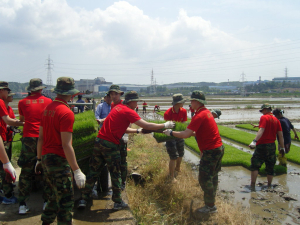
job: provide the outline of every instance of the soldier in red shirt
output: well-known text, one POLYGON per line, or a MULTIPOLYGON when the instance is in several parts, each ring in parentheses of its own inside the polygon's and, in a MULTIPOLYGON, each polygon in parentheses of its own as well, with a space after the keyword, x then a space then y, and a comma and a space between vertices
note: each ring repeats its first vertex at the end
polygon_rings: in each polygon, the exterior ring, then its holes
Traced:
POLYGON ((37 155, 37 161, 35 167, 35 172, 40 173, 41 165, 42 165, 47 184, 51 190, 51 195, 49 198, 41 218, 43 225, 49 225, 54 222, 54 221, 57 216, 57 224, 72 224, 72 216, 71 212, 74 204, 73 179, 71 169, 74 174, 74 178, 78 188, 83 188, 85 184, 85 176, 81 171, 77 163, 73 147, 72 146, 72 136, 74 120, 74 114, 71 110, 67 102, 73 97, 71 96, 80 92, 74 88, 74 79, 69 77, 61 77, 57 79, 57 84, 53 91, 57 96, 54 101, 47 106, 42 114, 41 122, 39 131, 39 135, 37 155))
POLYGON ((144 101, 143 105, 142 103, 143 110, 143 114, 147 113, 146 112, 146 109, 148 106, 146 102, 144 101))
POLYGON ((11 164, 5 148, 4 146, 4 142, 6 142, 7 138, 7 125, 14 126, 23 126, 25 122, 21 122, 17 120, 10 118, 7 108, 3 100, 4 99, 5 101, 8 97, 8 94, 10 90, 8 86, 8 83, 4 81, 0 81, 0 173, 2 178, 2 180, 4 176, 6 178, 3 180, 4 190, 5 197, 0 197, 0 202, 4 204, 10 204, 11 201, 17 201, 16 197, 14 197, 11 187, 12 186, 8 184, 12 182, 14 182, 16 178, 16 174, 15 170, 11 164))
POLYGON ((170 121, 162 124, 149 123, 141 119, 139 115, 134 110, 140 100, 137 93, 135 91, 131 91, 125 94, 125 102, 114 107, 106 118, 101 129, 100 129, 96 139, 93 154, 90 160, 90 165, 85 188, 82 191, 82 199, 79 201, 78 208, 82 209, 86 207, 87 202, 90 198, 94 184, 106 163, 110 173, 113 193, 112 198, 114 202, 114 209, 117 210, 127 207, 128 205, 124 203, 121 197, 121 171, 120 166, 121 162, 120 149, 120 140, 124 133, 138 133, 143 132, 142 129, 136 129, 128 128, 129 124, 133 123, 147 130, 154 130, 174 127, 174 123, 170 121))
POLYGON ((285 151, 284 146, 284 142, 281 124, 277 118, 273 116, 271 106, 267 103, 262 105, 259 111, 263 114, 260 119, 259 126, 259 130, 254 140, 250 143, 249 148, 255 148, 254 154, 251 159, 251 187, 255 189, 255 185, 258 174, 258 171, 262 164, 265 163, 266 167, 268 185, 270 188, 274 173, 274 166, 276 162, 276 148, 275 141, 278 134, 278 139, 280 147, 280 152, 283 156, 285 151))
MULTIPOLYGON (((7 182, 5 179, 5 175, 6 176, 5 172, 1 167, 0 172, 0 190, 1 188, 4 192, 6 196, 12 196, 13 194, 13 186, 11 182, 7 182)), ((6 139, 4 142, 5 149, 9 160, 11 160, 12 152, 12 146, 13 130, 13 126, 8 126, 7 124, 6 131, 6 139)), ((14 113, 12 109, 8 104, 13 101, 13 95, 15 95, 15 93, 13 93, 9 92, 7 99, 4 99, 4 102, 7 108, 8 114, 10 118, 15 119, 15 117, 14 113)))
MULTIPOLYGON (((20 120, 25 122, 23 132, 22 143, 22 147, 19 159, 18 164, 21 168, 21 172, 19 180, 19 214, 26 214, 29 210, 25 202, 29 199, 32 184, 32 180, 34 176, 34 168, 36 163, 37 151, 37 143, 39 135, 39 129, 41 118, 42 113, 44 110, 52 101, 51 99, 46 97, 41 94, 43 89, 46 88, 42 83, 42 80, 38 78, 34 78, 30 80, 29 85, 27 89, 31 94, 25 98, 19 101, 18 107, 19 111, 20 120)), ((44 203, 44 207, 47 201, 47 192, 45 188, 43 194, 44 203)), ((46 189, 47 187, 44 185, 46 189)))
POLYGON ((218 184, 218 173, 221 169, 221 161, 224 154, 224 148, 218 129, 217 125, 212 114, 205 106, 206 102, 204 94, 200 91, 193 91, 191 97, 191 107, 195 110, 195 114, 192 118, 191 122, 185 131, 178 132, 174 132, 170 129, 165 130, 164 133, 169 136, 172 136, 180 138, 187 138, 191 136, 196 136, 198 142, 198 146, 202 154, 199 169, 199 183, 201 187, 204 192, 204 198, 205 206, 197 210, 198 212, 203 213, 216 213, 217 209, 215 205, 215 200, 216 192, 218 184))
MULTIPOLYGON (((176 182, 177 181, 175 178, 174 173, 175 171, 180 172, 180 167, 182 159, 184 155, 184 139, 180 138, 177 138, 172 140, 166 141, 166 147, 170 158, 169 167, 169 175, 172 182, 176 182)), ((174 94, 172 103, 173 107, 169 108, 164 114, 164 120, 168 121, 181 122, 183 122, 182 123, 187 121, 187 113, 186 109, 183 108, 183 105, 186 100, 184 99, 182 94, 174 94)))

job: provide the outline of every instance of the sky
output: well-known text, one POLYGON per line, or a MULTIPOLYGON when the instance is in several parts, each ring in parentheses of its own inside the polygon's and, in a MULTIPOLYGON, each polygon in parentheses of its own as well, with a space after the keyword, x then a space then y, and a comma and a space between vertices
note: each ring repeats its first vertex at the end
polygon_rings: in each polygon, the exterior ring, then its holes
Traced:
POLYGON ((41 78, 45 84, 50 83, 47 78, 50 70, 53 85, 58 77, 65 76, 72 77, 76 80, 104 77, 106 81, 118 84, 150 84, 152 69, 155 81, 158 85, 180 82, 214 82, 241 81, 244 73, 244 81, 267 80, 286 75, 290 77, 300 77, 300 0, 213 0, 209 1, 205 0, 129 0, 125 1, 89 0, 0 0, 0 80, 26 82, 33 78, 41 78))

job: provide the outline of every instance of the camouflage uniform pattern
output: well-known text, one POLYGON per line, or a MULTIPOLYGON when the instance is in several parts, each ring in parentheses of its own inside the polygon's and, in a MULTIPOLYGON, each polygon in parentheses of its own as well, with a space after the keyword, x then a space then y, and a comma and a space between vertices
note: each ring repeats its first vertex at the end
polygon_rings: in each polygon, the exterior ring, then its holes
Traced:
POLYGON ((122 201, 121 194, 121 165, 120 146, 108 141, 101 139, 97 137, 95 143, 95 145, 92 156, 90 159, 90 165, 88 174, 86 177, 86 182, 85 187, 82 191, 82 199, 87 200, 90 198, 93 186, 105 165, 106 163, 110 173, 113 193, 112 197, 112 201, 120 203, 122 201))
POLYGON ((34 137, 25 137, 21 139, 22 143, 22 147, 19 159, 18 160, 18 164, 21 168, 21 173, 19 179, 19 199, 18 197, 19 202, 25 202, 28 200, 32 186, 32 179, 34 175, 34 170, 36 162, 37 150, 37 144, 38 138, 34 137))
POLYGON ((184 139, 178 138, 174 138, 176 139, 171 139, 173 140, 166 141, 166 145, 167 151, 171 160, 175 160, 179 157, 183 157, 184 155, 184 139))
MULTIPOLYGON (((1 188, 4 192, 5 196, 10 196, 12 194, 13 190, 13 185, 12 183, 8 183, 5 179, 6 175, 5 171, 4 171, 2 162, 0 160, 0 190, 1 188)), ((4 142, 5 149, 8 156, 9 160, 11 160, 11 153, 12 143, 10 142, 4 142)))
POLYGON ((218 184, 218 173, 221 169, 221 163, 224 153, 224 147, 223 145, 220 147, 215 149, 203 151, 203 155, 200 162, 199 173, 199 183, 201 187, 204 192, 204 201, 206 205, 209 204, 214 204, 215 200, 216 192, 218 184))
POLYGON ((121 175, 122 185, 125 185, 127 177, 127 165, 128 167, 127 162, 127 143, 125 143, 119 142, 121 143, 120 146, 120 155, 121 159, 120 163, 121 175))
POLYGON ((276 147, 275 143, 272 143, 268 144, 264 144, 256 145, 256 147, 253 155, 251 159, 251 165, 250 170, 253 171, 257 171, 261 167, 264 162, 265 162, 267 175, 274 175, 274 166, 276 162, 276 157, 275 153, 276 151, 276 147))
POLYGON ((62 157, 55 154, 47 154, 42 156, 42 164, 45 178, 47 182, 46 186, 49 186, 51 193, 48 199, 46 207, 41 217, 41 220, 47 223, 53 223, 57 215, 57 224, 72 224, 72 216, 71 212, 74 206, 73 176, 69 165, 66 159, 62 157))

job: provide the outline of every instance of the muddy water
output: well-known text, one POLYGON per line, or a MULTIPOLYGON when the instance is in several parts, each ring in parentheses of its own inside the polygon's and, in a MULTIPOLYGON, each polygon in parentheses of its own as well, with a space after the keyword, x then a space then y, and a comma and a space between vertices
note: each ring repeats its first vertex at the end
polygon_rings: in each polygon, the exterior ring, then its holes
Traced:
MULTIPOLYGON (((278 175, 280 176, 274 176, 272 188, 267 187, 266 177, 258 176, 256 189, 252 191, 249 185, 251 173, 250 171, 240 166, 230 167, 222 167, 222 170, 219 175, 219 194, 227 199, 242 203, 243 206, 249 207, 253 215, 255 215, 267 223, 278 224, 300 224, 300 212, 299 214, 300 206, 300 166, 289 162, 288 169, 288 174, 278 175)), ((186 148, 184 160, 192 164, 199 165, 200 160, 198 155, 186 148)), ((235 147, 246 152, 253 153, 253 151, 248 150, 243 146, 236 143, 229 143, 229 141, 223 140, 224 143, 233 145, 235 147)))

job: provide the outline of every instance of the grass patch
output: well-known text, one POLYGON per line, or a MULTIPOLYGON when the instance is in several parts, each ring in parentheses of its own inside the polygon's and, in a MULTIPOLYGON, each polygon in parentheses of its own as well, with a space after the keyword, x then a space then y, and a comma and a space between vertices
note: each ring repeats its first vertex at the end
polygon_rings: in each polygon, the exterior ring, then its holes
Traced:
POLYGON ((184 162, 182 163, 181 172, 177 178, 178 182, 174 184, 170 183, 167 178, 168 170, 169 158, 164 145, 155 141, 151 135, 141 135, 131 134, 128 146, 131 150, 128 154, 128 169, 141 174, 145 180, 144 186, 135 185, 133 181, 128 180, 127 187, 127 194, 132 212, 136 219, 138 224, 255 224, 254 220, 251 216, 250 210, 244 208, 237 204, 233 204, 219 196, 217 196, 216 206, 218 207, 219 213, 212 216, 195 219, 191 215, 195 209, 204 206, 203 193, 189 165, 184 162), (139 168, 134 171, 133 168, 139 168), (192 210, 190 208, 192 202, 192 210))
POLYGON ((233 129, 231 128, 219 125, 218 126, 219 132, 222 137, 225 137, 229 139, 233 140, 237 142, 248 146, 253 140, 256 136, 255 134, 251 134, 247 132, 233 129))
POLYGON ((235 127, 244 129, 249 130, 256 131, 256 132, 260 129, 258 127, 254 128, 253 127, 251 124, 237 124, 239 125, 235 125, 235 127))

